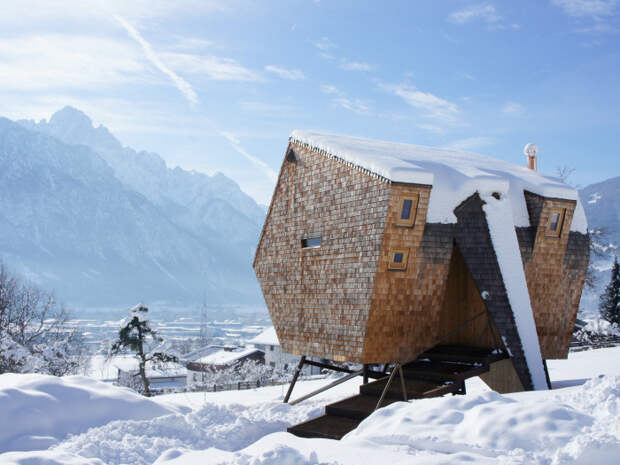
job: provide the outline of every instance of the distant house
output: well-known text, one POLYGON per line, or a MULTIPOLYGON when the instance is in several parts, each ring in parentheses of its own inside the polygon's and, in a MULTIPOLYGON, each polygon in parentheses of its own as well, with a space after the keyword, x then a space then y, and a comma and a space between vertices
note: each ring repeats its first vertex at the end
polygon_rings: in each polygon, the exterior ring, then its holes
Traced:
MULTIPOLYGON (((150 367, 145 371, 150 384, 150 390, 154 393, 160 393, 185 388, 188 370, 183 366, 175 363, 167 363, 165 367, 150 367)), ((119 358, 114 362, 114 366, 117 371, 117 376, 116 380, 119 385, 133 388, 139 390, 142 388, 142 381, 139 374, 137 359, 133 358, 119 358)))
POLYGON ((229 348, 221 349, 187 363, 187 387, 191 388, 196 385, 200 385, 205 383, 209 372, 231 368, 242 364, 247 361, 255 361, 261 363, 265 363, 265 355, 263 351, 251 346, 250 348, 229 348))
MULTIPOLYGON (((282 350, 278 339, 274 327, 272 326, 250 340, 248 342, 265 353, 265 363, 278 371, 284 372, 293 370, 299 363, 300 356, 284 352, 282 350)), ((320 368, 308 365, 303 365, 302 374, 306 376, 320 374, 320 368)))

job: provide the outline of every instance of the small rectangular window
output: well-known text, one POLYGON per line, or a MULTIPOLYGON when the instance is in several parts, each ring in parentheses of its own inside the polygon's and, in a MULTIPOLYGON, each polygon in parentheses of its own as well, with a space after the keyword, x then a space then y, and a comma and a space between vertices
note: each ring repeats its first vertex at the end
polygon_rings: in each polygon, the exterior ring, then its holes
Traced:
POLYGON ((396 225, 398 226, 411 227, 414 225, 418 203, 418 196, 414 194, 401 198, 399 206, 399 214, 397 218, 396 225))
POLYGON ((389 253, 390 261, 388 267, 389 270, 406 270, 407 266, 408 257, 409 251, 408 249, 391 249, 389 253))
POLYGON ((562 231, 566 208, 552 208, 547 225, 546 236, 553 237, 559 237, 562 231))
POLYGON ((320 247, 321 243, 321 237, 314 237, 312 238, 306 238, 301 240, 302 249, 303 248, 313 248, 320 247))
POLYGON ((404 199, 401 212, 401 220, 409 220, 411 215, 412 199, 404 199))
POLYGON ((556 212, 552 214, 551 221, 549 228, 552 231, 556 231, 558 227, 560 215, 560 214, 556 212))

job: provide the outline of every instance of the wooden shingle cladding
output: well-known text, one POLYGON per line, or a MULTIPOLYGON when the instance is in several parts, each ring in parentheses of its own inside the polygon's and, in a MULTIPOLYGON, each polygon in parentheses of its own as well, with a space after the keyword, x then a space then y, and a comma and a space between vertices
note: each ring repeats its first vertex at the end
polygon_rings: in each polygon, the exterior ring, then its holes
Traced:
POLYGON ((284 161, 256 254, 255 270, 279 339, 285 352, 339 360, 357 361, 361 359, 364 336, 371 300, 390 198, 390 183, 350 167, 336 159, 323 156, 305 147, 292 143, 288 148, 294 152, 294 161, 284 161), (320 247, 301 249, 301 238, 321 237, 320 247))
POLYGON ((543 359, 566 358, 580 300, 589 258, 589 239, 587 235, 569 231, 576 204, 573 200, 546 198, 527 192, 525 196, 530 217, 531 227, 524 229, 519 235, 521 252, 543 359), (563 220, 559 234, 550 234, 550 221, 555 212, 561 212, 563 220))
POLYGON ((448 268, 448 264, 436 266, 426 260, 420 250, 422 246, 431 187, 422 185, 392 183, 389 204, 381 248, 381 252, 376 273, 375 285, 365 335, 363 355, 359 361, 366 363, 385 363, 396 360, 406 361, 431 344, 434 339, 439 313, 436 309, 441 306, 448 268), (417 210, 414 222, 411 227, 399 225, 403 198, 415 198, 417 202, 417 210), (406 249, 408 257, 405 270, 393 269, 391 265, 393 252, 406 249))
MULTIPOLYGON (((506 391, 533 388, 520 337, 490 236, 481 198, 476 193, 455 209, 457 224, 426 223, 432 186, 393 182, 308 145, 290 142, 256 253, 254 267, 283 350, 292 353, 341 361, 372 363, 406 362, 439 342, 487 348, 506 348, 512 357, 484 379, 494 388, 506 391), (401 221, 406 198, 411 200, 411 221, 401 221), (476 320, 448 338, 443 338, 477 315, 476 320)), ((588 236, 570 231, 576 201, 546 198, 525 192, 531 227, 516 228, 543 358, 558 358, 566 355, 587 266, 588 236), (548 222, 554 211, 561 211, 564 217, 557 234, 549 234, 548 222)))

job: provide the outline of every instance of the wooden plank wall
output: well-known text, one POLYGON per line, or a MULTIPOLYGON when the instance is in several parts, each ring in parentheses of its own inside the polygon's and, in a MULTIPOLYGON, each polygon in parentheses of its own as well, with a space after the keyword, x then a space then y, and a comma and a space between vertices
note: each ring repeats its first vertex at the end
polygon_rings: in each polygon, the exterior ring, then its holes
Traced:
MULTIPOLYGON (((498 335, 494 338, 491 332, 484 302, 459 249, 455 246, 453 251, 444 302, 441 308, 438 330, 438 338, 441 339, 447 334, 462 326, 456 333, 445 340, 442 344, 459 344, 484 348, 495 348, 497 340, 501 349, 503 345, 498 335), (481 313, 485 312, 483 316, 477 318, 467 325, 462 325, 481 313)), ((491 326, 494 334, 498 334, 494 326, 491 326)))

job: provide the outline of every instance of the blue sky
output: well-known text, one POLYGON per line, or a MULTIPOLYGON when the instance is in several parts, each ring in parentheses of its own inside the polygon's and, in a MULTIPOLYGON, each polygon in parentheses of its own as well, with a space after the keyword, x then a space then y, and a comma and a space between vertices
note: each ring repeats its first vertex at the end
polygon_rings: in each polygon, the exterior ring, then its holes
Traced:
POLYGON ((571 181, 583 185, 620 175, 620 0, 452 1, 297 1, 121 0, 46 1, 26 0, 5 5, 0 12, 0 115, 12 118, 46 118, 67 103, 87 112, 96 124, 108 126, 126 146, 158 152, 171 165, 211 173, 221 171, 234 179, 259 202, 268 204, 290 132, 298 128, 473 151, 525 164, 522 148, 529 141, 539 144, 539 168, 552 175, 559 165, 576 169, 571 181))

